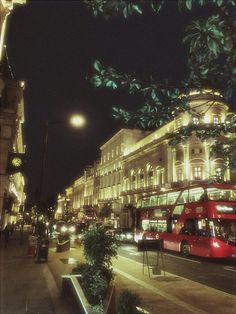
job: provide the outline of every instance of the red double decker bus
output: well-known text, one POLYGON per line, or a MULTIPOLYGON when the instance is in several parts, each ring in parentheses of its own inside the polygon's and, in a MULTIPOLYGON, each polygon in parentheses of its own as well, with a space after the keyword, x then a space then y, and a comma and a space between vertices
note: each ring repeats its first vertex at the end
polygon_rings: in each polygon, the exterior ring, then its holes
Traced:
POLYGON ((204 257, 223 258, 236 258, 236 186, 227 184, 202 184, 190 186, 185 188, 162 192, 144 198, 140 201, 136 212, 135 225, 135 241, 162 238, 164 245, 164 249, 180 252, 184 255, 195 255, 204 257))

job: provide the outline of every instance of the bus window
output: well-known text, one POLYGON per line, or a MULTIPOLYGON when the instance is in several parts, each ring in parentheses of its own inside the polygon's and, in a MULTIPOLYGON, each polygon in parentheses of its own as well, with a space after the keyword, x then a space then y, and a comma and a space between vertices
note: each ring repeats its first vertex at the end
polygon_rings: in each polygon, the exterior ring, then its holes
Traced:
POLYGON ((140 208, 142 205, 142 200, 140 198, 137 203, 137 208, 140 208))
POLYGON ((162 194, 164 195, 159 195, 158 201, 158 205, 166 205, 167 203, 167 194, 162 194))
POLYGON ((197 230, 196 232, 198 236, 203 236, 208 237, 210 236, 210 232, 209 223, 207 219, 200 219, 198 220, 197 221, 197 230))
POLYGON ((209 199, 209 200, 220 201, 236 201, 236 190, 230 189, 211 188, 210 188, 207 188, 207 195, 209 199))
POLYGON ((202 200, 203 197, 204 199, 204 189, 200 187, 197 188, 189 189, 189 202, 198 202, 202 200))
POLYGON ((147 199, 143 199, 142 202, 142 207, 149 207, 150 205, 150 198, 145 198, 147 199))
POLYGON ((172 230, 175 228, 177 221, 176 219, 171 219, 171 218, 167 220, 167 231, 168 233, 172 233, 172 230))
POLYGON ((159 232, 166 232, 167 230, 167 224, 166 220, 159 220, 157 223, 157 227, 159 232))
POLYGON ((181 234, 194 235, 196 231, 195 220, 193 219, 187 219, 185 222, 184 226, 181 230, 181 234))
POLYGON ((164 220, 151 220, 145 219, 143 220, 142 221, 141 226, 144 231, 148 231, 155 232, 155 231, 160 232, 165 232, 167 229, 167 222, 164 220))
POLYGON ((180 193, 180 191, 176 191, 178 192, 174 192, 168 193, 167 203, 168 205, 172 205, 175 204, 176 201, 180 193))
POLYGON ((184 190, 181 195, 179 199, 178 198, 178 203, 176 204, 183 204, 188 203, 189 199, 189 190, 184 190))
POLYGON ((173 211, 173 217, 179 217, 181 215, 184 208, 184 205, 179 205, 175 206, 175 207, 173 211))
POLYGON ((154 206, 158 204, 157 202, 158 196, 151 196, 150 201, 150 206, 154 206))

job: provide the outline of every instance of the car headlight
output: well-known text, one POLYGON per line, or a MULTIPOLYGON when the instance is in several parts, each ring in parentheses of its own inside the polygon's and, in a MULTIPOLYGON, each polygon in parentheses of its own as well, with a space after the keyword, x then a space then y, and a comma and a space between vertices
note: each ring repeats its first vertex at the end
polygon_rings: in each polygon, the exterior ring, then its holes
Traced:
POLYGON ((129 232, 126 236, 128 240, 131 240, 133 237, 134 236, 130 233, 129 232))
POLYGON ((65 232, 69 229, 65 226, 62 226, 61 228, 61 232, 65 232))
POLYGON ((70 228, 69 226, 69 231, 71 232, 75 232, 75 226, 71 226, 70 228))

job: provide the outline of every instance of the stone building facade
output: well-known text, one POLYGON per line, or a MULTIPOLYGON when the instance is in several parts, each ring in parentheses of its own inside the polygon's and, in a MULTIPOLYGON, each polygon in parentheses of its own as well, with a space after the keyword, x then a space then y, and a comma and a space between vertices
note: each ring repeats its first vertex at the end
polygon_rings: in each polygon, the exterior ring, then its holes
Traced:
MULTIPOLYGON (((217 127, 219 123, 227 123, 227 119, 232 114, 220 93, 208 90, 191 92, 190 111, 183 112, 166 125, 152 132, 133 129, 122 129, 101 146, 101 158, 96 170, 92 167, 87 169, 84 174, 73 183, 73 207, 76 203, 75 209, 87 204, 97 205, 100 211, 105 207, 110 208, 112 221, 121 226, 130 226, 130 212, 127 208, 135 208, 140 198, 154 192, 206 181, 218 177, 227 182, 236 183, 235 172, 231 169, 223 170, 223 159, 210 159, 210 148, 215 140, 211 139, 202 142, 194 135, 174 146, 169 145, 168 135, 190 125, 204 125, 217 127), (96 179, 96 194, 94 191, 96 179), (96 198, 99 190, 99 199, 96 198)), ((232 134, 233 138, 236 144, 236 134, 232 134)))
POLYGON ((122 194, 122 203, 136 206, 139 198, 155 191, 167 189, 178 186, 183 186, 208 180, 216 176, 222 176, 223 181, 234 181, 229 169, 223 173, 223 160, 219 159, 210 160, 210 148, 215 140, 209 140, 202 142, 193 134, 188 140, 175 146, 170 146, 167 137, 169 133, 176 132, 179 128, 183 128, 190 124, 196 124, 200 126, 202 124, 215 125, 226 122, 228 111, 228 107, 219 93, 213 93, 206 91, 200 94, 193 90, 190 105, 191 109, 194 109, 194 115, 187 112, 182 113, 172 121, 139 141, 125 152, 123 158, 123 168, 124 170, 122 194))
POLYGON ((24 82, 16 80, 13 75, 7 57, 5 42, 5 38, 7 22, 7 18, 12 10, 15 3, 23 4, 26 1, 22 0, 0 0, 0 81, 0 223, 3 227, 8 221, 15 222, 16 220, 21 218, 21 210, 23 210, 25 199, 24 187, 25 183, 23 174, 19 172, 12 175, 8 175, 7 170, 8 156, 9 152, 20 153, 25 153, 25 149, 22 132, 22 126, 24 122, 24 102, 23 98, 24 82))

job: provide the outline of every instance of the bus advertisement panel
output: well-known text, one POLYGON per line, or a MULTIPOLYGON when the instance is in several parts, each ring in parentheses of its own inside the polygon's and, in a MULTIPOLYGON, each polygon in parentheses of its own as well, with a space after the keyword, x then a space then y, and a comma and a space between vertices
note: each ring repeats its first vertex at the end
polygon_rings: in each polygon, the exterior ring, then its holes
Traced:
POLYGON ((184 255, 190 254, 204 257, 223 258, 236 258, 236 186, 224 184, 213 184, 211 185, 203 184, 198 185, 152 195, 141 200, 140 208, 137 207, 135 225, 135 241, 137 242, 142 239, 156 239, 160 237, 164 240, 164 249, 180 252, 184 255))

